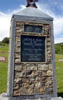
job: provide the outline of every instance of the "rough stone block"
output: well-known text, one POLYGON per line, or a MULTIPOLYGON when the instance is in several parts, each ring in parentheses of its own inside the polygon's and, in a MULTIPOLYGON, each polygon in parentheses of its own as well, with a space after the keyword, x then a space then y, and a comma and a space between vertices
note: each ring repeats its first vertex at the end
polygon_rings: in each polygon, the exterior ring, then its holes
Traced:
POLYGON ((22 79, 22 83, 29 83, 29 78, 27 77, 28 78, 23 77, 25 78, 20 78, 22 79))
POLYGON ((41 82, 35 82, 35 86, 36 88, 40 88, 41 86, 41 82))
POLYGON ((49 76, 53 76, 53 71, 49 70, 47 72, 48 77, 49 76))
POLYGON ((40 88, 40 94, 44 94, 44 89, 42 88, 40 88))
POLYGON ((47 75, 47 71, 42 71, 42 76, 46 77, 47 75))
POLYGON ((47 54, 51 55, 51 50, 49 50, 48 49, 47 54))
POLYGON ((35 81, 41 81, 41 77, 37 76, 36 78, 35 76, 35 81))
POLYGON ((22 27, 21 29, 17 29, 16 32, 23 32, 24 29, 22 27))
POLYGON ((39 93, 40 89, 39 91, 39 88, 35 87, 37 88, 34 88, 34 93, 36 93, 34 94, 39 93))
POLYGON ((45 89, 45 93, 49 94, 53 94, 53 88, 49 88, 49 87, 45 89))
POLYGON ((22 65, 20 64, 15 64, 15 70, 17 71, 21 71, 22 69, 22 65))
POLYGON ((51 46, 51 42, 48 42, 47 45, 50 46, 51 46))
POLYGON ((20 41, 20 37, 16 37, 16 42, 19 41, 20 41))
POLYGON ((21 78, 17 78, 19 79, 15 79, 14 82, 15 83, 20 83, 21 82, 21 78))
POLYGON ((37 66, 33 65, 35 64, 31 64, 27 66, 27 70, 37 70, 37 66))
POLYGON ((20 41, 21 40, 17 41, 15 45, 16 45, 16 47, 22 46, 21 45, 20 41))
POLYGON ((15 63, 20 63, 20 58, 16 58, 18 59, 15 59, 15 63))
POLYGON ((12 84, 14 85, 13 89, 16 90, 20 89, 19 88, 18 84, 14 83, 16 84, 12 84))
POLYGON ((50 36, 48 39, 47 37, 47 42, 50 42, 51 41, 50 36))
POLYGON ((44 84, 48 87, 51 85, 53 85, 53 82, 52 81, 48 81, 44 84))
POLYGON ((33 89, 29 88, 28 91, 29 96, 30 95, 33 94, 33 89))
POLYGON ((51 51, 51 46, 49 46, 48 48, 47 46, 47 51, 51 51))
POLYGON ((44 71, 48 70, 48 66, 45 64, 38 64, 38 70, 46 70, 44 71))
POLYGON ((15 53, 15 58, 20 58, 20 53, 15 53))
POLYGON ((52 70, 53 68, 52 64, 49 64, 49 70, 52 70))
POLYGON ((21 51, 20 47, 16 47, 15 50, 15 52, 20 52, 21 51))

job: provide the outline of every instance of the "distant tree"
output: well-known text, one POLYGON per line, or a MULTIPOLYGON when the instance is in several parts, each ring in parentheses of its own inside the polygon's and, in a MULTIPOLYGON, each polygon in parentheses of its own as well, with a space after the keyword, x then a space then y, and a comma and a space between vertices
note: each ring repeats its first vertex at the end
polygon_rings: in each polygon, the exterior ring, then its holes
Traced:
POLYGON ((10 38, 6 37, 2 40, 2 44, 3 43, 9 44, 9 39, 10 38))

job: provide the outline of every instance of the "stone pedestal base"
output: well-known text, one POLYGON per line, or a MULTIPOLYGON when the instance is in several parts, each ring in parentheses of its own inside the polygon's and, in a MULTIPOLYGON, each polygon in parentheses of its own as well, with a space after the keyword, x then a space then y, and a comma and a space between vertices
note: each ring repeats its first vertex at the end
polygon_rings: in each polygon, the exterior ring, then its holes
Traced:
POLYGON ((55 97, 57 98, 53 97, 55 98, 44 98, 32 99, 23 99, 19 97, 8 97, 7 93, 2 93, 0 96, 0 100, 63 100, 63 98, 59 97, 55 97))
POLYGON ((55 97, 57 98, 51 98, 51 100, 63 100, 63 98, 59 97, 55 97))

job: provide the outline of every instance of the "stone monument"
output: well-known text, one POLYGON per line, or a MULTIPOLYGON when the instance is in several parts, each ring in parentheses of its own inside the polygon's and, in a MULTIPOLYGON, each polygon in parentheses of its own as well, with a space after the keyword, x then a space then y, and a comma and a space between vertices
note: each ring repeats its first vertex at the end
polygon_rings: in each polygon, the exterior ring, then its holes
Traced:
POLYGON ((39 10, 35 4, 36 3, 30 4, 32 3, 26 5, 28 6, 24 9, 20 11, 15 14, 13 14, 11 22, 10 35, 10 49, 9 66, 8 89, 8 97, 9 95, 10 99, 13 98, 12 100, 17 100, 16 98, 26 99, 27 98, 37 98, 52 97, 56 97, 57 95, 56 78, 55 58, 54 43, 53 25, 53 18, 39 10))

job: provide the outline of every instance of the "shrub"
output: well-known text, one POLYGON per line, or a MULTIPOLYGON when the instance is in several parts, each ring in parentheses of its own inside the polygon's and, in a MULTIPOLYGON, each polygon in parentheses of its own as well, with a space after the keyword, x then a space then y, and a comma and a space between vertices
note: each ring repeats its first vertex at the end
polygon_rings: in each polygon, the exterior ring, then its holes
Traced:
POLYGON ((9 39, 10 38, 6 37, 2 40, 2 44, 3 43, 9 44, 9 39))

